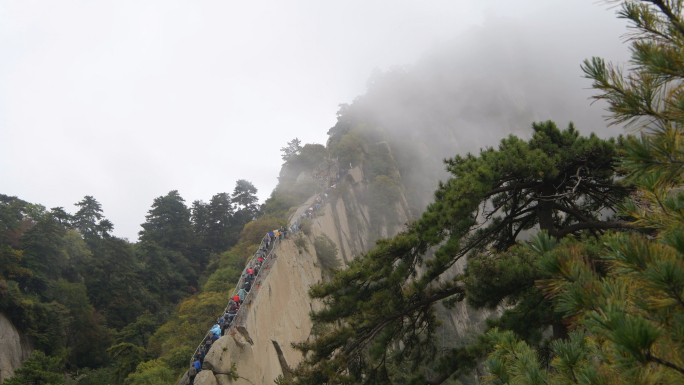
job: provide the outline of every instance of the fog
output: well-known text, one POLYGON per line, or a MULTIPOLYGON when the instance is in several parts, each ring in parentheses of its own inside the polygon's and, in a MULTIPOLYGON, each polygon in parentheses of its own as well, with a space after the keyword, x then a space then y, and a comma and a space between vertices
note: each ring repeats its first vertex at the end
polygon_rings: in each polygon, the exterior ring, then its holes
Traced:
POLYGON ((153 199, 176 188, 188 203, 222 192, 231 192, 237 179, 252 180, 264 200, 275 186, 281 162, 279 149, 292 138, 324 144, 340 103, 349 103, 366 91, 366 82, 376 68, 386 72, 399 64, 409 76, 367 97, 369 107, 388 131, 431 134, 429 143, 440 144, 433 156, 475 150, 511 133, 524 135, 532 120, 554 119, 562 126, 572 119, 584 134, 595 130, 603 136, 619 134, 620 128, 605 129, 602 105, 590 105, 590 82, 581 78, 580 61, 593 56, 624 62, 628 52, 620 37, 626 32, 624 21, 615 19, 614 10, 591 0, 515 1, 385 1, 319 2, 315 1, 250 3, 158 1, 113 3, 2 1, 0 9, 0 193, 74 212, 73 203, 93 194, 115 226, 114 234, 134 240, 153 199), (454 132, 448 140, 440 140, 439 132, 454 132))

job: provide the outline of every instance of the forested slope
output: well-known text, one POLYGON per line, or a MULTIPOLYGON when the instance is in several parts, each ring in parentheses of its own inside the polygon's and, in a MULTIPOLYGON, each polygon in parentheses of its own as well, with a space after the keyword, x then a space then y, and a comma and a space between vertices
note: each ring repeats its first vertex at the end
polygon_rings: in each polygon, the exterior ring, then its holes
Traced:
MULTIPOLYGON (((172 315, 180 301, 194 294, 201 283, 208 279, 207 267, 217 254, 236 244, 243 226, 257 215, 255 189, 248 181, 239 181, 232 195, 225 193, 217 194, 207 203, 195 201, 190 209, 176 190, 155 199, 140 233, 139 241, 135 243, 110 235, 114 225, 105 218, 100 204, 91 195, 76 204, 76 212, 71 214, 61 207, 47 209, 43 206, 4 195, 0 195, 0 265, 2 270, 0 298, 0 311, 18 330, 28 344, 58 364, 50 370, 63 372, 83 383, 121 383, 137 364, 154 356, 150 349, 150 337, 172 315)), ((36 356, 38 363, 44 359, 36 356)))

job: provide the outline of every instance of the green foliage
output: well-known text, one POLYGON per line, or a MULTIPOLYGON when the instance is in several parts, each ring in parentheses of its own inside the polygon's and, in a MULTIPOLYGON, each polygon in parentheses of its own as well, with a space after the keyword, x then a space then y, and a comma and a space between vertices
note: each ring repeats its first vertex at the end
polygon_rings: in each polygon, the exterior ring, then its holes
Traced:
POLYGON ((394 174, 397 167, 393 160, 386 143, 381 143, 374 146, 370 146, 370 149, 366 159, 364 161, 364 172, 370 181, 375 180, 376 176, 384 175, 390 177, 394 174))
MULTIPOLYGON (((498 263, 523 232, 537 225, 559 239, 566 235, 597 234, 608 228, 631 228, 632 224, 601 217, 598 212, 611 209, 628 194, 629 190, 614 183, 616 176, 615 163, 618 147, 614 140, 604 140, 595 136, 583 137, 572 126, 560 131, 553 122, 533 123, 533 136, 527 143, 513 136, 503 140, 497 150, 490 148, 482 150, 479 155, 458 156, 445 162, 452 178, 441 184, 435 195, 435 203, 431 204, 421 218, 391 240, 380 240, 374 250, 353 260, 346 270, 338 271, 330 282, 311 287, 310 296, 325 301, 325 308, 312 314, 312 321, 331 326, 330 330, 313 341, 298 346, 307 356, 299 372, 301 383, 353 384, 361 378, 372 378, 375 383, 391 383, 390 365, 409 365, 413 370, 436 359, 435 333, 438 323, 433 304, 444 299, 463 300, 469 292, 482 295, 478 302, 491 307, 504 300, 514 301, 525 298, 523 305, 540 329, 558 321, 533 282, 540 274, 532 256, 526 256, 526 264, 507 273, 505 269, 518 263, 515 259, 498 263), (465 276, 457 276, 454 281, 439 278, 463 256, 483 254, 479 267, 470 272, 486 274, 480 279, 474 278, 469 284, 465 276), (480 287, 488 273, 498 271, 501 280, 492 285, 480 287), (491 300, 487 299, 487 291, 496 294, 491 300), (495 259, 485 260, 489 254, 495 259)), ((443 381, 452 374, 473 368, 475 362, 487 351, 485 342, 469 347, 454 349, 434 362, 443 381)), ((512 312, 499 323, 508 327, 521 329, 527 320, 512 312)), ((390 196, 394 186, 389 176, 378 175, 376 189, 390 196)), ((529 332, 527 337, 540 341, 540 332, 529 332)))
POLYGON ((230 372, 229 370, 228 376, 231 380, 236 381, 240 378, 241 378, 237 372, 236 364, 234 361, 231 365, 230 372))
POLYGON ((130 374, 126 379, 126 385, 171 385, 176 383, 176 376, 173 370, 169 368, 164 361, 158 359, 141 363, 137 366, 136 371, 130 374))
POLYGON ((294 243, 296 247, 297 247, 300 254, 302 254, 304 251, 308 253, 309 252, 308 245, 307 241, 302 234, 297 234, 294 238, 294 243))
POLYGON ((301 230, 303 234, 308 235, 306 236, 311 235, 312 231, 312 222, 311 220, 307 218, 303 218, 302 220, 301 218, 301 230))
POLYGON ((678 384, 684 382, 684 347, 682 336, 684 276, 684 233, 681 229, 684 173, 682 169, 682 131, 684 98, 681 93, 673 90, 680 86, 683 75, 680 53, 683 47, 682 1, 650 2, 624 1, 618 15, 629 20, 635 29, 632 42, 632 67, 626 72, 597 58, 585 62, 583 69, 600 93, 596 98, 607 100, 613 122, 627 122, 641 130, 641 138, 628 137, 621 151, 620 169, 639 191, 621 205, 621 215, 635 219, 634 223, 650 234, 617 234, 604 236, 600 241, 607 246, 594 254, 587 253, 578 246, 564 247, 543 240, 547 235, 540 235, 530 248, 540 256, 537 265, 547 277, 535 283, 553 303, 555 309, 577 332, 564 341, 555 341, 552 345, 553 360, 547 370, 514 335, 499 336, 499 344, 488 360, 492 383, 530 383, 530 378, 541 378, 548 384, 624 384, 678 384))
POLYGON ((125 240, 113 237, 109 237, 97 242, 91 249, 94 255, 91 264, 87 266, 88 273, 85 277, 85 283, 88 289, 88 294, 95 308, 104 313, 107 318, 108 325, 115 328, 120 328, 135 320, 139 314, 144 311, 143 302, 143 297, 145 293, 142 289, 145 285, 139 281, 137 273, 140 267, 133 246, 125 240))
POLYGON ((148 341, 151 335, 157 328, 157 321, 149 311, 139 316, 136 321, 127 325, 118 332, 116 336, 116 342, 119 343, 126 342, 141 346, 146 350, 148 347, 148 341))
POLYGON ((178 308, 178 315, 170 320, 160 327, 150 339, 149 345, 151 350, 160 355, 165 355, 174 349, 184 346, 192 345, 200 341, 209 329, 215 322, 218 315, 222 312, 226 305, 227 301, 227 293, 209 292, 194 295, 181 303, 178 308))
MULTIPOLYGON (((100 203, 90 195, 77 203, 78 211, 73 215, 58 207, 48 210, 43 206, 0 194, 0 311, 41 350, 52 356, 58 356, 83 373, 77 380, 84 384, 102 384, 121 383, 138 363, 151 358, 148 347, 155 352, 169 353, 167 364, 175 370, 179 356, 190 354, 185 343, 193 343, 225 305, 223 293, 232 289, 241 268, 237 260, 228 261, 228 265, 205 272, 212 251, 223 252, 236 243, 244 224, 254 219, 258 212, 256 189, 249 181, 239 180, 232 196, 225 193, 216 194, 208 204, 197 203, 192 214, 176 190, 155 199, 137 245, 110 235, 113 225, 104 217, 100 203), (163 346, 153 335, 180 301, 195 291, 201 273, 209 291, 198 296, 178 312, 185 318, 172 323, 178 335, 163 346)), ((244 251, 254 251, 265 232, 279 226, 281 222, 265 219, 253 227, 261 233, 255 238, 248 232, 242 244, 233 251, 245 259, 244 251)), ((172 334, 167 326, 160 335, 172 334)), ((215 258, 213 263, 217 266, 222 262, 215 258)))
POLYGON ((31 227, 22 234, 20 240, 23 250, 21 263, 24 267, 32 272, 32 277, 21 283, 34 293, 41 293, 45 292, 49 285, 49 280, 55 279, 59 278, 67 263, 66 256, 62 251, 63 245, 63 237, 67 231, 60 225, 50 213, 42 213, 36 215, 31 227))
POLYGON ((113 231, 113 225, 109 220, 105 219, 102 211, 101 204, 91 196, 85 196, 83 200, 74 205, 80 208, 71 218, 67 217, 70 221, 73 227, 81 233, 86 240, 91 240, 109 236, 109 232, 113 231))
POLYGON ((192 239, 191 211, 186 207, 184 199, 180 195, 177 190, 172 190, 167 195, 155 198, 154 202, 146 217, 146 222, 140 225, 144 229, 139 232, 141 242, 153 242, 161 247, 182 252, 187 250, 192 239))
POLYGON ((60 314, 64 312, 63 307, 56 303, 48 303, 42 302, 40 298, 34 295, 22 293, 17 283, 13 281, 6 281, 6 287, 5 294, 0 300, 0 311, 11 320, 13 324, 23 333, 32 338, 37 349, 45 351, 51 354, 61 349, 63 346, 60 336, 60 314))
POLYGON ((172 349, 169 353, 160 359, 160 360, 164 362, 168 368, 172 369, 175 372, 179 373, 187 369, 188 363, 188 357, 191 357, 194 352, 194 348, 189 346, 182 346, 177 348, 172 349))
POLYGON ((144 349, 133 344, 123 342, 125 343, 119 343, 108 348, 107 351, 111 356, 117 360, 113 373, 114 377, 118 383, 122 383, 129 374, 135 371, 137 366, 144 361, 146 353, 144 349))
POLYGON ((57 385, 66 383, 64 375, 62 373, 62 360, 57 357, 46 356, 43 352, 36 350, 31 355, 23 364, 21 368, 17 369, 12 377, 4 381, 4 384, 11 385, 57 385))
POLYGON ((556 340, 551 345, 551 350, 554 358, 549 367, 545 367, 539 362, 538 352, 521 340, 511 331, 501 332, 497 329, 492 329, 486 336, 494 342, 495 346, 493 351, 485 362, 490 374, 485 379, 485 384, 524 384, 528 385, 555 384, 589 384, 604 383, 610 377, 600 374, 594 363, 599 356, 599 351, 587 339, 586 335, 581 332, 571 332, 567 340, 556 340))
POLYGON ((351 132, 342 136, 338 142, 330 149, 331 156, 338 159, 338 164, 343 165, 341 166, 347 168, 350 163, 352 166, 357 165, 361 162, 364 151, 364 141, 351 132))
POLYGON ((226 292, 232 290, 236 285, 240 277, 242 270, 239 270, 233 267, 227 267, 214 271, 202 288, 205 292, 213 291, 214 292, 226 292))
POLYGON ((110 365, 102 368, 94 369, 87 368, 79 370, 79 375, 75 377, 76 383, 79 385, 111 385, 113 382, 113 369, 110 365))
POLYGON ((331 239, 325 235, 316 237, 313 243, 316 254, 324 269, 336 269, 342 266, 340 261, 337 257, 338 252, 337 247, 331 239))
POLYGON ((90 304, 85 284, 79 283, 70 283, 63 279, 52 284, 49 293, 53 301, 52 306, 61 305, 58 314, 58 319, 54 320, 60 326, 58 335, 62 338, 64 346, 69 352, 69 362, 82 367, 98 367, 105 364, 107 360, 106 348, 112 343, 112 332, 104 326, 106 321, 90 304))
POLYGON ((286 147, 281 148, 280 150, 283 154, 282 155, 282 159, 287 162, 296 157, 300 154, 302 150, 301 141, 297 138, 296 138, 288 142, 286 147))
POLYGON ((301 149, 300 153, 286 161, 286 165, 291 167, 299 172, 313 169, 324 160, 328 153, 325 147, 319 144, 306 144, 301 149))
POLYGON ((379 238, 378 230, 383 223, 387 224, 391 223, 396 224, 397 216, 397 204, 400 198, 400 190, 398 185, 394 179, 386 175, 377 175, 372 181, 370 185, 370 205, 372 226, 375 233, 373 238, 379 238))

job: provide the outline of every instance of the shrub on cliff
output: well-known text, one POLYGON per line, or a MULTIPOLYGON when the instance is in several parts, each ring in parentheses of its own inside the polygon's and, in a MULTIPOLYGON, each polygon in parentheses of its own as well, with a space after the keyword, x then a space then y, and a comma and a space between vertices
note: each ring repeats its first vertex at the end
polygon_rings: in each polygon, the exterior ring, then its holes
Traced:
POLYGON ((329 238, 325 235, 321 236, 317 236, 313 243, 316 254, 324 269, 335 269, 340 268, 341 264, 337 257, 338 252, 336 244, 329 238))

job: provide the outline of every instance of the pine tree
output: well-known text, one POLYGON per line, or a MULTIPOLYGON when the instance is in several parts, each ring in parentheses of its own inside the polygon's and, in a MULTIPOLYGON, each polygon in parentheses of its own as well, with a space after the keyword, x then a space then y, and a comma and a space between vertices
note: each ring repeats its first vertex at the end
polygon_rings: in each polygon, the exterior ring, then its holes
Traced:
MULTIPOLYGON (((418 221, 409 225, 409 229, 390 240, 380 240, 375 250, 357 258, 344 270, 337 273, 329 283, 313 286, 311 296, 325 301, 325 309, 312 313, 313 322, 330 325, 329 331, 311 342, 298 346, 307 356, 306 363, 298 373, 300 383, 325 383, 338 384, 363 382, 388 383, 392 380, 387 363, 409 362, 416 368, 435 359, 434 331, 438 324, 433 305, 440 300, 462 301, 470 289, 460 276, 455 280, 444 280, 439 277, 463 256, 504 252, 515 243, 521 233, 537 225, 558 238, 568 235, 600 236, 606 229, 625 229, 634 227, 628 222, 599 216, 599 212, 612 210, 630 192, 629 188, 617 185, 615 164, 619 143, 594 136, 583 137, 571 126, 562 132, 551 121, 533 125, 534 134, 528 143, 513 136, 503 140, 497 150, 490 148, 481 151, 480 156, 468 155, 447 160, 447 170, 454 176, 439 186, 433 203, 418 221)), ((484 350, 480 347, 452 349, 437 365, 438 375, 426 382, 441 383, 461 369, 472 367, 484 350)), ((537 277, 534 273, 519 279, 532 288, 537 277)), ((502 286, 499 298, 517 294, 502 286)), ((557 321, 552 315, 547 322, 557 321)))
POLYGON ((282 159, 286 162, 292 159, 298 155, 302 151, 301 140, 296 138, 288 142, 286 147, 281 148, 282 155, 282 159))
POLYGON ((192 239, 192 225, 190 221, 191 214, 177 190, 173 190, 166 195, 154 199, 153 205, 146 216, 146 222, 140 225, 144 229, 139 232, 140 242, 153 242, 162 247, 180 252, 186 251, 192 239))
MULTIPOLYGON (((92 241, 100 238, 109 236, 109 232, 113 231, 113 224, 102 215, 102 210, 101 205, 93 196, 85 196, 83 200, 75 204, 80 209, 70 219, 71 224, 80 232, 87 241, 92 241)), ((63 210, 57 210, 56 213, 61 220, 64 215, 63 210)))
MULTIPOLYGON (((595 98, 607 100, 613 123, 627 123, 640 132, 640 137, 628 137, 622 152, 621 170, 638 189, 621 207, 622 215, 633 218, 635 224, 648 234, 619 234, 606 237, 601 241, 608 246, 598 260, 590 260, 576 248, 557 247, 550 242, 540 242, 550 247, 536 249, 541 255, 538 266, 551 277, 537 281, 537 286, 553 301, 555 308, 578 333, 585 333, 586 346, 573 350, 577 354, 569 355, 554 350, 554 362, 564 362, 565 373, 571 373, 573 377, 559 378, 562 368, 542 368, 538 371, 548 384, 588 383, 617 384, 679 384, 684 382, 684 233, 682 226, 684 194, 682 190, 684 158, 682 135, 684 96, 680 91, 684 73, 684 65, 680 58, 684 48, 683 1, 623 1, 619 16, 629 20, 635 31, 632 36, 632 65, 627 72, 596 57, 585 62, 583 69, 600 93, 595 98), (572 369, 568 358, 574 358, 579 365, 572 369)), ((522 354, 525 347, 516 350, 497 348, 488 361, 493 383, 529 383, 530 374, 517 368, 540 366, 533 355, 522 354)), ((513 338, 509 336, 495 336, 500 348, 513 338)), ((539 240, 549 236, 541 233, 539 240)))

